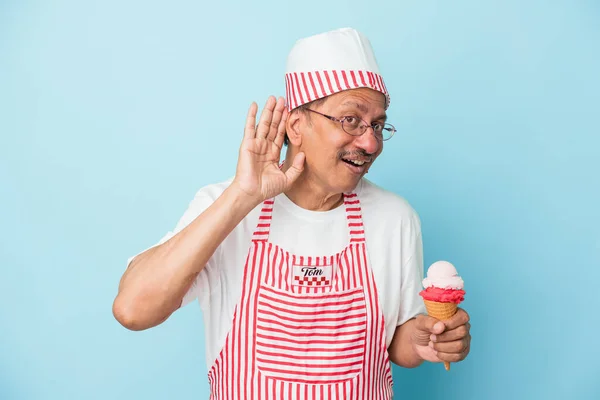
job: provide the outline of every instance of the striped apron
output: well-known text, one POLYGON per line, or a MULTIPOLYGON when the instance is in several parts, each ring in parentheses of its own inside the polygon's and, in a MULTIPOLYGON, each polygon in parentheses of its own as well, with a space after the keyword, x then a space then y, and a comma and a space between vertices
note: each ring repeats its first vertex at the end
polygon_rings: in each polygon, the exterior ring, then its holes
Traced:
POLYGON ((349 230, 349 245, 338 254, 323 256, 304 256, 291 254, 268 241, 274 200, 265 200, 244 268, 242 295, 236 306, 232 326, 225 343, 208 374, 212 400, 248 399, 253 400, 282 399, 310 400, 325 399, 363 399, 367 400, 388 399, 392 397, 392 379, 386 346, 383 314, 379 304, 374 278, 368 262, 360 202, 356 194, 343 194, 349 230))

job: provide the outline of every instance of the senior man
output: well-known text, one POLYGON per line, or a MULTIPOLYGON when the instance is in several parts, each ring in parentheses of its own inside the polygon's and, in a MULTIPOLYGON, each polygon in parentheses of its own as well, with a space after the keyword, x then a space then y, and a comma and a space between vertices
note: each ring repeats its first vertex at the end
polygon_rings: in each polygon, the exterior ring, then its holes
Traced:
POLYGON ((123 326, 138 331, 161 324, 177 309, 197 299, 204 314, 208 376, 212 399, 389 399, 392 395, 391 362, 410 369, 424 362, 459 362, 468 355, 470 340, 468 316, 462 308, 451 320, 439 321, 426 315, 419 293, 424 272, 420 221, 414 209, 401 197, 363 178, 397 130, 386 119, 390 98, 368 39, 355 29, 345 28, 297 40, 288 57, 285 77, 286 99, 269 97, 257 123, 257 104, 250 105, 234 179, 201 188, 176 226, 154 246, 130 259, 113 306, 114 315, 123 326), (279 161, 285 146, 285 159, 279 161))

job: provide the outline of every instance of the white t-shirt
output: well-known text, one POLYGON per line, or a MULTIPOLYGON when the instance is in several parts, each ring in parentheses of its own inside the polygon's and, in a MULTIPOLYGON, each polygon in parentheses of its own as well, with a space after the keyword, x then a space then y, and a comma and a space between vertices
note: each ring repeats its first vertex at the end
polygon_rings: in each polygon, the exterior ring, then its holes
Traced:
MULTIPOLYGON (((386 345, 390 344, 397 326, 425 311, 424 305, 419 293, 424 272, 421 230, 419 217, 407 201, 395 194, 385 190, 363 178, 355 190, 361 203, 367 251, 385 321, 386 345)), ((197 299, 204 315, 207 366, 209 370, 223 347, 232 323, 235 307, 241 296, 244 265, 260 213, 261 204, 247 215, 219 246, 184 297, 182 307, 197 299)), ((283 194, 275 197, 269 240, 289 252, 301 255, 338 253, 349 244, 349 236, 345 207, 341 206, 329 211, 312 211, 301 208, 283 194)), ((183 229, 215 201, 230 184, 229 180, 200 188, 196 195, 172 232, 168 232, 157 244, 163 243, 183 229)))

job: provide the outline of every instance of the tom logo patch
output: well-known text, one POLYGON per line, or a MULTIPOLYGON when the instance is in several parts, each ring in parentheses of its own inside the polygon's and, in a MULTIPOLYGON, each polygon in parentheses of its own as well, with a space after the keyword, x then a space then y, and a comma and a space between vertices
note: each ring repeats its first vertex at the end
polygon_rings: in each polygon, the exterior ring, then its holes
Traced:
POLYGON ((333 267, 332 265, 324 266, 312 266, 294 265, 293 270, 292 285, 296 286, 311 287, 318 287, 331 285, 333 267))

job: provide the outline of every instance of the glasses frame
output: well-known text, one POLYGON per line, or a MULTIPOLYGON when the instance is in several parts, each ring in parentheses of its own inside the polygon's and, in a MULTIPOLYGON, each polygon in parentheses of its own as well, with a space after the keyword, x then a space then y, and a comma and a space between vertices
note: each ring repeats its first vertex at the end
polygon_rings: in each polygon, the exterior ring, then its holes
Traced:
MULTIPOLYGON (((357 137, 362 136, 366 132, 369 127, 375 132, 374 127, 375 123, 369 124, 360 117, 354 116, 353 117, 358 119, 364 123, 358 127, 365 126, 364 132, 357 134, 353 134, 348 132, 344 127, 344 121, 346 117, 338 118, 328 115, 319 112, 309 108, 305 108, 307 110, 320 115, 335 122, 340 123, 343 131, 348 134, 352 136, 357 137)), ((385 139, 381 138, 381 141, 387 141, 391 139, 397 131, 395 127, 391 124, 387 123, 383 123, 384 129, 387 127, 391 128, 391 132, 390 137, 385 139)), ((374 136, 379 139, 375 134, 374 136)))

